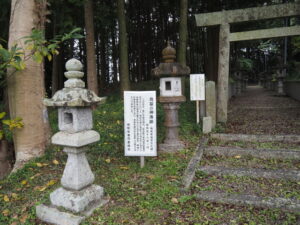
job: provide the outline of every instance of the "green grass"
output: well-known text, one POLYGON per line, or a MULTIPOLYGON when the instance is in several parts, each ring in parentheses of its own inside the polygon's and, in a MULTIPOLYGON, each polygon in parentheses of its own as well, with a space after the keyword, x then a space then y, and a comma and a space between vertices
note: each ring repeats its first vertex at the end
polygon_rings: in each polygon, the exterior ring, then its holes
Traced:
POLYGON ((299 143, 291 143, 271 142, 252 142, 232 141, 224 141, 216 139, 211 138, 209 141, 209 145, 214 146, 220 146, 239 147, 243 148, 262 149, 285 149, 296 150, 300 150, 300 146, 299 143))

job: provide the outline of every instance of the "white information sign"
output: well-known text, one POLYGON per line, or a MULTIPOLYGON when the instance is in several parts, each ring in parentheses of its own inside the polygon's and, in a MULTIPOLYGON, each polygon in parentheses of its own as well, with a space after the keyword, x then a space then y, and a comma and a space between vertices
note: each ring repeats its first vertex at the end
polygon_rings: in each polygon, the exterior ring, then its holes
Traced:
POLYGON ((156 91, 124 91, 124 124, 125 156, 157 156, 157 146, 156 123, 156 91))
POLYGON ((190 95, 191 101, 204 101, 205 99, 205 75, 203 74, 191 74, 190 77, 190 95))

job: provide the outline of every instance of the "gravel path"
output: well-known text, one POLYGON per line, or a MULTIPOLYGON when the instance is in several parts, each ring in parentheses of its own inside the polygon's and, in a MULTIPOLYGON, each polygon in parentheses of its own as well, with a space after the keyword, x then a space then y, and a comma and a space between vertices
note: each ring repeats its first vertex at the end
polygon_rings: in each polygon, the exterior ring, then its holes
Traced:
POLYGON ((226 133, 255 134, 295 134, 300 135, 300 102, 299 102, 288 97, 277 97, 274 92, 266 90, 258 86, 248 86, 246 91, 242 95, 232 99, 229 103, 229 108, 228 121, 226 129, 226 133))

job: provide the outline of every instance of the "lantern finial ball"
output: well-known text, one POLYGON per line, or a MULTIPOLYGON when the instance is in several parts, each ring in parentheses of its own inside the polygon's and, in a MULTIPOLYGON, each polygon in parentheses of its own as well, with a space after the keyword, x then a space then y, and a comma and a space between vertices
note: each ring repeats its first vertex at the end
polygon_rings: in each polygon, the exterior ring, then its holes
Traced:
POLYGON ((176 50, 172 47, 171 46, 169 40, 168 42, 168 46, 162 50, 162 57, 165 63, 171 63, 175 61, 176 57, 176 50))
POLYGON ((78 60, 74 58, 72 59, 71 59, 67 61, 65 66, 67 71, 82 71, 83 67, 82 63, 78 60))

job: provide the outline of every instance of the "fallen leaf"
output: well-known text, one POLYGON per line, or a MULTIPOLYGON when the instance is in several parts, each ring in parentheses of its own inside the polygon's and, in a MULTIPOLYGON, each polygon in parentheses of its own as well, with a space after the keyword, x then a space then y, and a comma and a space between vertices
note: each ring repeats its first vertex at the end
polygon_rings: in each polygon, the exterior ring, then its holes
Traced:
POLYGON ((31 179, 31 180, 35 178, 36 178, 36 177, 41 175, 41 173, 38 173, 29 178, 31 179))
POLYGON ((48 166, 50 164, 45 163, 41 164, 44 166, 48 166))
POLYGON ((8 216, 10 212, 8 209, 6 209, 2 211, 2 213, 4 216, 8 216))
POLYGON ((28 217, 28 214, 26 214, 22 215, 22 217, 20 219, 20 221, 23 225, 25 223, 28 217))
POLYGON ((148 175, 147 178, 152 180, 153 179, 155 178, 155 175, 148 175))
POLYGON ((51 162, 53 162, 53 164, 58 165, 59 163, 59 161, 55 159, 51 162))
POLYGON ((111 162, 111 158, 110 160, 109 158, 105 160, 106 163, 110 163, 111 162))
POLYGON ((27 184, 27 180, 22 180, 21 183, 22 185, 26 185, 27 184))
POLYGON ((13 193, 11 194, 12 198, 17 199, 18 197, 19 196, 15 193, 13 193))
POLYGON ((240 155, 236 155, 236 156, 233 157, 237 159, 238 159, 242 157, 240 155))
POLYGON ((128 170, 129 168, 125 166, 120 166, 120 169, 124 170, 128 170))
POLYGON ((54 185, 57 181, 55 180, 50 180, 46 185, 46 186, 50 186, 54 185))
POLYGON ((8 196, 6 195, 4 195, 3 199, 5 202, 9 202, 10 200, 8 196))
POLYGON ((41 192, 45 190, 46 190, 47 186, 43 186, 45 187, 42 187, 38 190, 41 192))
POLYGON ((178 199, 173 197, 171 200, 172 203, 177 204, 178 204, 178 199))
POLYGON ((42 163, 36 163, 36 166, 41 167, 43 166, 42 163))

